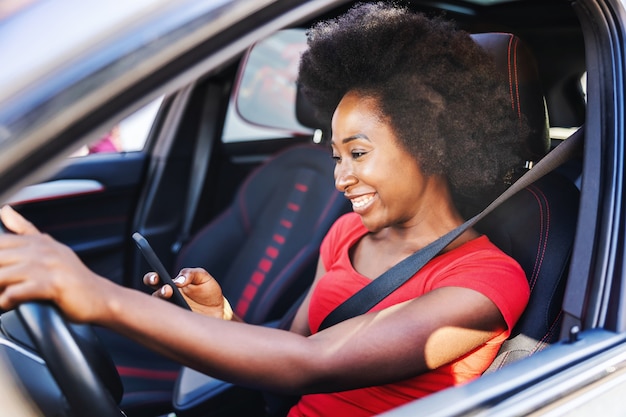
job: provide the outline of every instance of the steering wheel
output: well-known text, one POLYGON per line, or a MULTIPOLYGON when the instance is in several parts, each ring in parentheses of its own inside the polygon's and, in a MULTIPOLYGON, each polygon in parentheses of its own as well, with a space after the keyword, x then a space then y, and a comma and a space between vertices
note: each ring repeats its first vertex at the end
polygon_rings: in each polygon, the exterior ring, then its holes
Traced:
MULTIPOLYGON (((55 305, 49 302, 24 302, 14 309, 14 312, 23 325, 67 401, 73 414, 82 416, 111 417, 124 417, 125 415, 118 406, 123 393, 123 388, 120 377, 111 358, 98 339, 90 325, 69 324, 55 305)), ((13 233, 0 222, 0 234, 13 233)))
POLYGON ((91 326, 69 324, 54 304, 45 302, 27 302, 18 306, 15 311, 47 365, 50 372, 67 400, 74 415, 105 417, 116 417, 125 416, 118 406, 122 394, 122 386, 120 378, 111 358, 101 344, 91 326))

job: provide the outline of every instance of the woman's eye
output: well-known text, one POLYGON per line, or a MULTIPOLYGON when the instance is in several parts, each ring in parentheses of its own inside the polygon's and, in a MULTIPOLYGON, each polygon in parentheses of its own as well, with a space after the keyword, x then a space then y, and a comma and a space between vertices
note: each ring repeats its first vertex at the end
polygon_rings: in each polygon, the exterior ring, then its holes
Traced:
MULTIPOLYGON (((350 154, 353 160, 354 159, 358 159, 363 156, 368 152, 364 151, 351 151, 350 154)), ((341 156, 333 153, 332 158, 336 163, 340 163, 341 161, 341 156)))

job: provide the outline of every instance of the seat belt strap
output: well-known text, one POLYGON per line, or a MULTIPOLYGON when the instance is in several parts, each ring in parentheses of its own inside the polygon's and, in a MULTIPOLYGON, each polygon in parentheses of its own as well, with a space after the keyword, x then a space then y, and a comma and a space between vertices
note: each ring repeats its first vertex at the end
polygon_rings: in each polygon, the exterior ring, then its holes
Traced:
POLYGON ((567 139, 550 152, 506 190, 482 211, 464 223, 398 263, 372 281, 330 312, 319 327, 319 331, 352 317, 363 314, 367 312, 413 276, 428 262, 465 231, 474 225, 510 197, 555 169, 578 153, 583 143, 583 128, 581 127, 567 139))
POLYGON ((172 253, 177 254, 190 237, 191 229, 209 164, 211 157, 211 152, 215 134, 215 116, 219 110, 220 97, 219 86, 211 84, 207 90, 206 97, 202 110, 199 129, 195 144, 194 153, 190 175, 190 181, 182 223, 181 229, 178 238, 171 247, 172 253))

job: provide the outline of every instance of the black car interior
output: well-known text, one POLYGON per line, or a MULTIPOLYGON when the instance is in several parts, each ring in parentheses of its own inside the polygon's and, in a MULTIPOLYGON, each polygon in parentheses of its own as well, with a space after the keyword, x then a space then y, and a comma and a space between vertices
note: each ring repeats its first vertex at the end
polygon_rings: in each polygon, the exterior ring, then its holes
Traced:
MULTIPOLYGON (((511 198, 476 225, 476 229, 485 234, 505 252, 517 260, 525 271, 531 290, 530 300, 525 312, 490 368, 493 370, 538 351, 559 339, 561 306, 576 225, 578 211, 579 191, 570 179, 557 172, 551 172, 511 198)), ((533 53, 521 39, 513 35, 498 33, 473 36, 475 40, 494 55, 498 68, 509 76, 512 108, 525 118, 531 127, 527 142, 525 159, 533 164, 543 157, 550 149, 549 125, 536 62, 533 53)))
MULTIPOLYGON (((331 181, 332 169, 326 150, 314 145, 298 145, 278 154, 252 173, 239 189, 232 205, 214 221, 203 227, 180 252, 173 270, 192 264, 202 266, 219 277, 235 311, 250 322, 260 324, 279 319, 308 286, 312 271, 322 233, 336 217, 347 210, 346 204, 335 190, 331 181), (297 225, 299 217, 308 230, 298 232, 298 238, 290 243, 288 256, 282 257, 281 250, 290 235, 284 224, 297 225), (319 182, 317 194, 305 203, 303 199, 319 182), (306 216, 292 210, 296 206, 308 209, 306 216), (255 229, 256 219, 263 219, 255 229)), ((491 371, 542 349, 559 338, 560 309, 576 223, 579 192, 571 180, 555 171, 514 196, 478 224, 476 229, 486 234, 502 249, 518 260, 526 272, 532 291, 531 299, 527 310, 491 367, 491 371)), ((518 37, 505 33, 476 34, 473 38, 493 55, 499 68, 510 83, 512 110, 531 125, 524 156, 528 165, 541 159, 550 149, 547 114, 535 59, 528 46, 518 37)), ((178 376, 174 404, 179 415, 203 415, 225 400, 233 386, 186 369, 178 376)), ((327 130, 327 126, 317 120, 303 96, 298 95, 297 109, 300 121, 309 127, 327 130)), ((480 209, 470 206, 464 208, 470 215, 480 209)), ((481 209, 491 201, 481 201, 481 209)))
MULTIPOLYGON (((232 81, 219 77, 197 82, 188 96, 189 101, 181 111, 183 122, 156 160, 128 160, 129 176, 153 178, 144 190, 137 190, 123 184, 119 188, 119 210, 109 217, 117 229, 124 229, 129 202, 141 201, 133 225, 150 239, 173 275, 185 266, 204 267, 218 279, 236 314, 250 323, 285 327, 313 278, 320 242, 335 219, 350 210, 349 204, 334 187, 332 160, 326 143, 313 144, 310 137, 300 136, 279 138, 250 145, 220 143, 219 136, 232 81), (191 182, 195 172, 191 155, 199 149, 206 149, 208 167, 202 173, 202 178, 217 177, 218 183, 200 183, 202 196, 190 218, 190 234, 174 252, 169 248, 177 239, 177 230, 184 221, 177 202, 184 202, 188 189, 173 182, 191 182), (214 100, 208 134, 201 136, 204 111, 193 111, 192 107, 205 108, 214 100), (199 148, 190 137, 208 141, 208 148, 199 148), (224 84, 229 88, 214 88, 213 81, 224 84), (248 156, 246 146, 256 147, 248 156), (239 153, 249 157, 236 160, 239 153)), ((578 214, 579 191, 576 185, 581 161, 569 161, 566 166, 542 178, 508 200, 476 226, 504 251, 516 259, 525 271, 531 287, 531 297, 527 309, 487 372, 493 371, 541 350, 560 338, 561 308, 578 214)), ((106 385, 128 416, 152 416, 170 411, 173 403, 177 416, 234 415, 264 407, 259 393, 219 381, 179 366, 105 329, 96 328, 97 336, 108 348, 126 391, 121 395, 119 381, 109 375, 110 365, 105 363, 106 385)), ((526 142, 526 167, 520 167, 520 172, 529 168, 552 149, 548 117, 550 106, 560 107, 559 93, 577 94, 576 79, 572 78, 547 91, 545 87, 553 74, 542 72, 542 59, 536 60, 532 45, 541 35, 524 37, 496 31, 473 36, 475 40, 493 55, 497 65, 510 85, 512 110, 529 123, 531 130, 526 142)), ((114 258, 127 272, 113 271, 119 283, 140 288, 139 279, 149 269, 130 241, 131 231, 125 230, 130 242, 122 244, 130 254, 124 261, 114 258)), ((305 98, 298 93, 296 107, 298 120, 305 126, 323 131, 328 137, 328 126, 316 119, 305 98)), ((585 112, 568 102, 566 111, 554 112, 564 125, 580 126, 585 112)), ((3 330, 16 340, 28 338, 14 317, 2 320, 3 330)), ((461 208, 467 216, 474 214, 491 201, 461 208)), ((238 62, 223 68, 226 79, 235 73, 238 62)), ((107 272, 111 257, 93 260, 107 272)), ((26 206, 22 212, 39 224, 35 213, 26 206)), ((170 99, 163 107, 170 110, 177 105, 170 99)), ((72 224, 71 235, 85 225, 72 224)), ((112 224, 98 224, 105 233, 112 224)), ((28 340, 26 345, 35 350, 33 342, 28 340)), ((47 218, 40 218, 44 230, 47 218)), ((161 128, 168 122, 160 119, 161 128)))

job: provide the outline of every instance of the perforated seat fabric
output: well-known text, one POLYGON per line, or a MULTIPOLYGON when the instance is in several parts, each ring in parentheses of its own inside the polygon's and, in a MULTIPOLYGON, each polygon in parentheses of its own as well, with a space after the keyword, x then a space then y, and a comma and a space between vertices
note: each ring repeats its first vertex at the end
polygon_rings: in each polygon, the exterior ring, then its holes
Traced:
POLYGON ((175 269, 185 266, 201 266, 211 272, 220 283, 236 314, 249 323, 259 324, 279 319, 296 300, 309 286, 314 275, 321 240, 337 217, 349 209, 348 203, 334 187, 333 164, 329 150, 320 146, 297 146, 280 153, 251 174, 239 190, 233 203, 220 217, 198 232, 179 254, 175 269))

